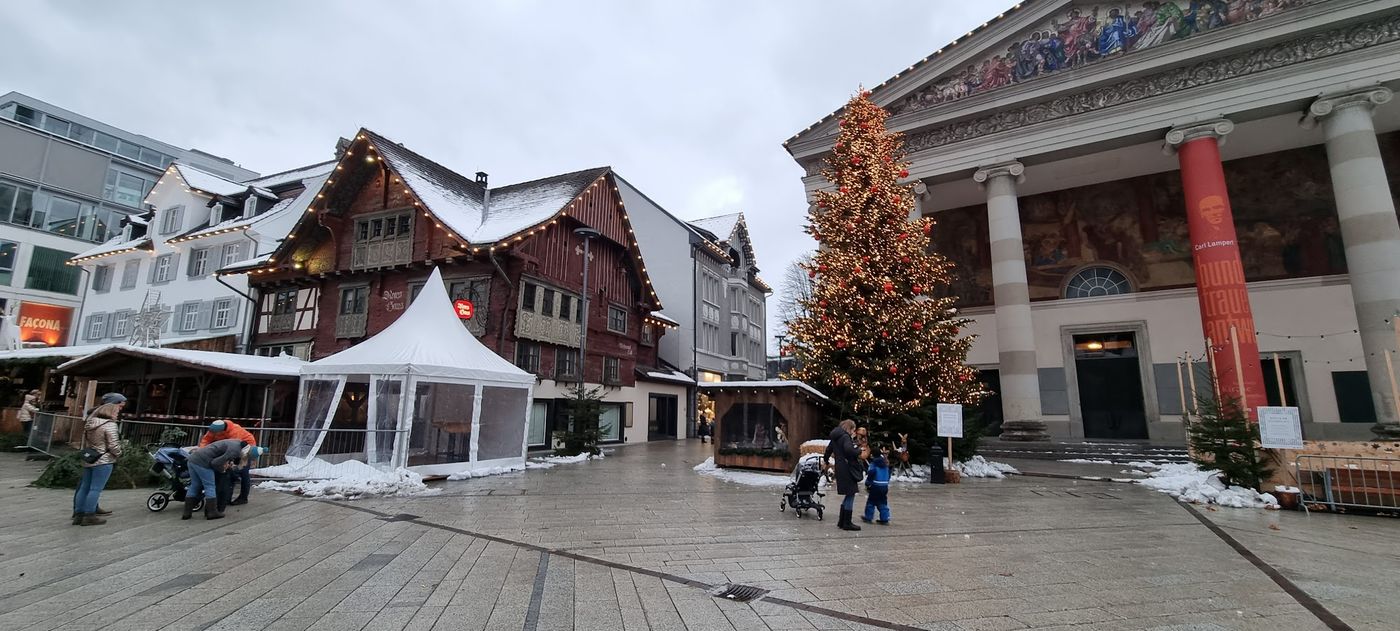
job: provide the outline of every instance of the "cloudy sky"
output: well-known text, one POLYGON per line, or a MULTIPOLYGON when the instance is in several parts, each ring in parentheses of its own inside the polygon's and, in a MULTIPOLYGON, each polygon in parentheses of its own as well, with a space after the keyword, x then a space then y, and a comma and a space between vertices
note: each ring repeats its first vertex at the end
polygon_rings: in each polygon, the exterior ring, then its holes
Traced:
POLYGON ((838 107, 862 84, 877 84, 1004 9, 1011 1, 660 0, 389 2, 111 2, 30 2, 8 8, 0 19, 0 36, 8 52, 0 57, 0 93, 15 90, 136 133, 229 158, 265 174, 331 158, 336 140, 366 126, 460 172, 487 171, 498 185, 608 164, 672 213, 687 219, 744 211, 749 224, 764 277, 777 287, 787 263, 813 245, 799 228, 805 210, 799 169, 782 147, 782 141, 838 107))

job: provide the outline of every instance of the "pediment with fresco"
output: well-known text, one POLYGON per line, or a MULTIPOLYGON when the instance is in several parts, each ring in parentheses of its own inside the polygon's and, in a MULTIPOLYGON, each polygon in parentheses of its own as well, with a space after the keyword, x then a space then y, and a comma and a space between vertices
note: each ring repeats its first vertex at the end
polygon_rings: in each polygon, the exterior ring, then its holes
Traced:
POLYGON ((1259 20, 1265 20, 1292 9, 1328 0, 1165 0, 1127 3, 1076 3, 1061 10, 1036 27, 1022 32, 987 51, 960 69, 953 70, 886 107, 893 114, 916 111, 1088 66, 1111 59, 1259 20))

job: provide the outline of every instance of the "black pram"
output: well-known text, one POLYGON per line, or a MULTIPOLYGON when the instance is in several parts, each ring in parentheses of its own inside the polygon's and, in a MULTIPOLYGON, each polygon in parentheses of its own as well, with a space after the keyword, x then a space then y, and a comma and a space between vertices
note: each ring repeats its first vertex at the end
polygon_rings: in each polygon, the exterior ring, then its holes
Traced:
POLYGON ((821 462, 823 456, 819 454, 807 454, 800 457, 793 471, 792 480, 786 487, 785 493, 780 503, 780 510, 785 511, 788 506, 792 507, 796 516, 800 517, 808 510, 815 510, 818 520, 823 519, 824 508, 820 498, 825 495, 819 491, 819 483, 822 477, 821 462))
MULTIPOLYGON (((147 508, 154 512, 162 511, 170 502, 183 503, 185 500, 185 493, 190 481, 190 475, 186 451, 180 447, 172 444, 164 445, 149 445, 148 449, 154 448, 152 455, 154 462, 151 468, 152 475, 161 478, 161 487, 147 498, 147 508)), ((202 499, 193 509, 202 511, 202 499)))

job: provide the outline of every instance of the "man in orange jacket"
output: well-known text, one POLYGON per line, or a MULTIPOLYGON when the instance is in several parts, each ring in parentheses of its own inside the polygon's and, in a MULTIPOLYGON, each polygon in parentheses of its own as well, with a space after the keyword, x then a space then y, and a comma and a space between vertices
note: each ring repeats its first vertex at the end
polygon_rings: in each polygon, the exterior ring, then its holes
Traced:
MULTIPOLYGON (((252 464, 246 461, 242 467, 231 471, 215 471, 217 495, 217 511, 221 514, 228 505, 242 505, 247 503, 251 485, 250 469, 252 464), (238 476, 240 483, 240 493, 237 499, 231 500, 233 476, 238 476)), ((201 438, 198 446, 202 448, 216 441, 230 439, 240 440, 251 446, 257 445, 254 435, 238 424, 230 420, 219 420, 210 424, 208 431, 201 438)))

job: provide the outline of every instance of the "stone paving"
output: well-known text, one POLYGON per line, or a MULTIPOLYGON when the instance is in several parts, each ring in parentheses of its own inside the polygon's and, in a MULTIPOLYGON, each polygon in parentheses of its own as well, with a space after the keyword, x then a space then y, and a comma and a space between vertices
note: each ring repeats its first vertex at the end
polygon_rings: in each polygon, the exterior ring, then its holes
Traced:
MULTIPOLYGON (((895 523, 850 534, 835 529, 835 501, 824 523, 778 512, 778 489, 737 486, 690 471, 708 454, 695 442, 618 447, 605 460, 441 485, 441 496, 324 502, 264 491, 220 521, 179 520, 178 511, 147 512, 144 490, 107 490, 102 503, 118 513, 103 527, 68 526, 71 493, 25 487, 40 467, 10 453, 0 458, 0 629, 266 629, 270 630, 533 629, 1072 629, 1327 629, 1320 618, 1171 498, 1129 485, 1025 476, 944 486, 898 486, 890 493, 895 523), (710 591, 731 582, 771 590, 750 604, 714 598, 710 591)), ((1400 612, 1393 576, 1400 576, 1399 523, 1381 518, 1203 508, 1201 514, 1353 629, 1393 629, 1400 612)))

